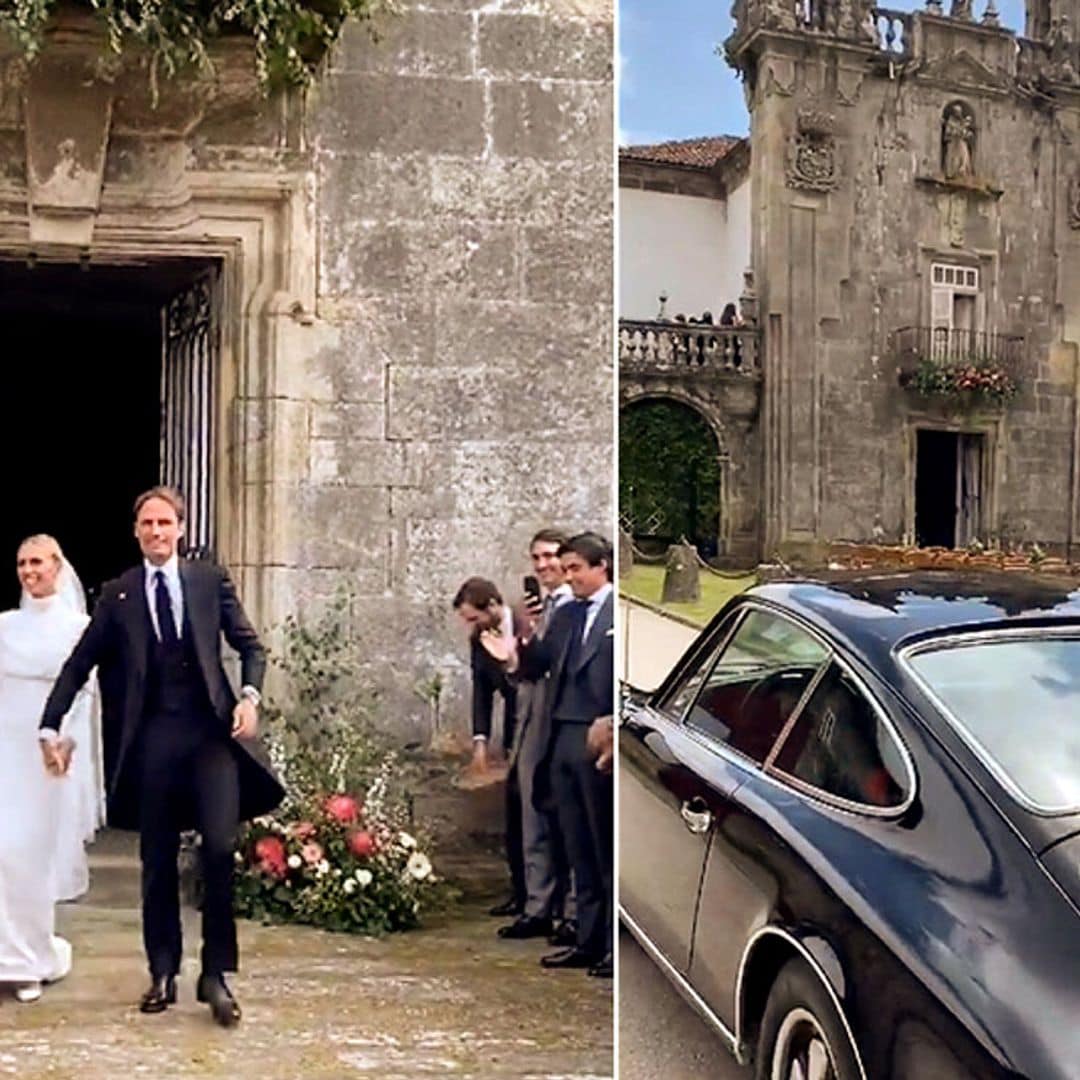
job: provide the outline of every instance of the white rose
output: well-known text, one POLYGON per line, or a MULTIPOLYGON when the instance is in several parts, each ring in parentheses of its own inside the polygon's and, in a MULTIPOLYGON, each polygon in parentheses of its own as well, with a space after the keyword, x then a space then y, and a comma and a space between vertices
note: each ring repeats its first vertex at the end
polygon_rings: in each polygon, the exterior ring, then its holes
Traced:
POLYGON ((416 844, 416 840, 409 834, 401 831, 398 836, 398 840, 402 847, 409 849, 415 848, 416 844))
POLYGON ((343 888, 346 894, 350 894, 354 892, 356 888, 356 882, 351 878, 344 881, 343 888))
POLYGON ((330 868, 328 861, 324 859, 318 863, 316 868, 318 876, 324 876, 329 872, 330 868))
POLYGON ((287 865, 292 869, 299 869, 302 864, 302 860, 300 856, 296 854, 292 854, 287 861, 287 865))
POLYGON ((234 862, 237 864, 242 864, 244 860, 241 852, 237 851, 234 854, 234 862))
POLYGON ((423 880, 431 874, 432 870, 432 864, 426 855, 420 852, 414 852, 409 858, 406 865, 407 872, 416 880, 423 880))
POLYGON ((355 879, 361 887, 365 887, 371 884, 373 879, 373 875, 371 871, 365 868, 360 868, 355 873, 355 879))

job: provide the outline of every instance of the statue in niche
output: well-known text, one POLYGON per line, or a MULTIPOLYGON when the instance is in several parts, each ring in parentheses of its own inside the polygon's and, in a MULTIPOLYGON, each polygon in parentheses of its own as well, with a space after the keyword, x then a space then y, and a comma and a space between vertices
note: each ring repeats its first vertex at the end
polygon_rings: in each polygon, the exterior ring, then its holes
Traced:
POLYGON ((1080 229, 1080 173, 1073 176, 1069 183, 1067 191, 1067 213, 1069 228, 1074 229, 1080 229))
POLYGON ((945 109, 942 128, 942 171, 946 180, 969 180, 974 177, 973 157, 975 136, 974 118, 961 102, 954 102, 945 109))
POLYGON ((952 0, 950 11, 951 18, 969 21, 973 20, 972 0, 952 0))
POLYGON ((1074 43, 1070 20, 1067 14, 1062 14, 1059 19, 1053 20, 1048 38, 1052 78, 1073 85, 1079 80, 1074 59, 1074 43))

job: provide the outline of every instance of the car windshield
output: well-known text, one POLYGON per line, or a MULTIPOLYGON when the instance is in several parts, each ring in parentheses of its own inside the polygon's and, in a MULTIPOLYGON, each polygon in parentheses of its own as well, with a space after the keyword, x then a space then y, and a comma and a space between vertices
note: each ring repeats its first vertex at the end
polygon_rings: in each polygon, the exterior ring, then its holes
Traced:
POLYGON ((922 650, 909 655, 906 661, 952 716, 963 735, 1012 794, 1042 813, 1062 813, 1080 808, 1080 639, 1043 636, 1022 638, 1005 636, 997 640, 978 639, 966 644, 922 650))

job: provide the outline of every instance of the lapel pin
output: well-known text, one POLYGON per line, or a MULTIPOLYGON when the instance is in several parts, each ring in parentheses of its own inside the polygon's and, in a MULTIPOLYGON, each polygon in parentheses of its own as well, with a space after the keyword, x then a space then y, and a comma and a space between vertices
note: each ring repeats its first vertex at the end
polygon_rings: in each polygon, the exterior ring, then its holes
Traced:
POLYGON ((127 595, 126 592, 120 592, 118 598, 120 601, 125 600, 127 595))

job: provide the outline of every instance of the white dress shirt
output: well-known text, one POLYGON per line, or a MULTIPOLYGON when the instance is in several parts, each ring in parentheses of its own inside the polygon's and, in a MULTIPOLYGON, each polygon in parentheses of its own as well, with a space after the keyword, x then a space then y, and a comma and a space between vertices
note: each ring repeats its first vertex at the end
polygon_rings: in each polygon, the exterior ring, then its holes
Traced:
POLYGON ((582 639, 583 643, 587 641, 592 627, 604 602, 614 589, 612 583, 607 582, 587 599, 589 607, 586 613, 582 639))
POLYGON ((179 572, 178 557, 174 554, 163 566, 157 566, 148 560, 144 560, 145 573, 145 592, 151 620, 157 639, 162 640, 156 612, 156 575, 159 570, 164 574, 165 584, 169 595, 177 638, 182 638, 184 604, 179 572))

